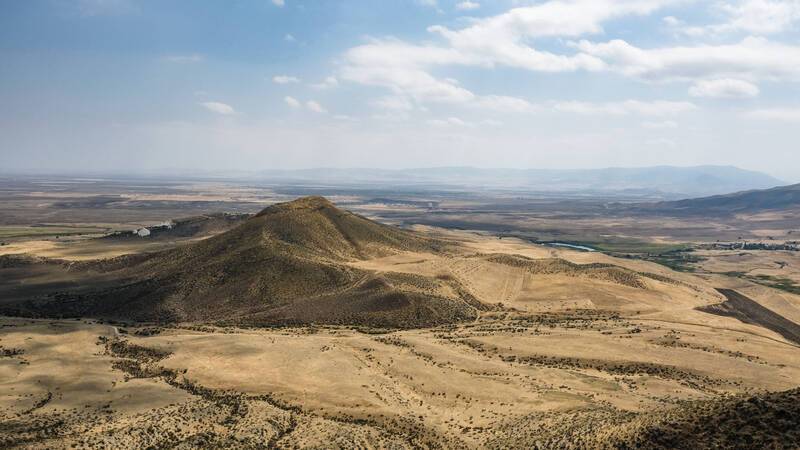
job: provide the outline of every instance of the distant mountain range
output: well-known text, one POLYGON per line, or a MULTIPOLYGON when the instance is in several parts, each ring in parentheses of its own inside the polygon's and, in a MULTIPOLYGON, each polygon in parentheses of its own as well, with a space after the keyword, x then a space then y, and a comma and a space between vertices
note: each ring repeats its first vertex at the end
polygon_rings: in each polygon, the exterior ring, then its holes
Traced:
POLYGON ((706 166, 686 167, 658 166, 656 167, 559 170, 541 169, 490 169, 466 167, 450 167, 390 170, 382 169, 329 169, 271 170, 259 172, 259 178, 280 182, 309 182, 342 185, 370 184, 380 186, 421 187, 425 186, 464 187, 475 189, 518 189, 548 192, 577 192, 584 191, 604 194, 625 193, 637 195, 660 194, 672 198, 713 195, 755 189, 771 188, 786 183, 763 173, 727 166, 706 166))
POLYGON ((661 202, 643 207, 644 210, 677 215, 720 215, 742 213, 755 213, 764 211, 793 209, 800 210, 800 184, 784 186, 761 190, 752 190, 723 195, 716 195, 707 197, 661 202))
MULTIPOLYGON (((784 181, 763 173, 730 166, 705 165, 688 167, 661 166, 630 168, 572 169, 561 170, 557 169, 446 167, 399 169, 353 168, 321 168, 286 170, 278 169, 243 171, 206 171, 167 169, 142 172, 109 173, 103 172, 75 172, 56 174, 32 172, 23 175, 114 178, 119 179, 206 180, 273 184, 277 186, 302 185, 332 188, 348 188, 403 191, 438 190, 469 192, 488 190, 514 191, 520 193, 557 193, 561 195, 602 196, 672 200, 717 195, 787 185, 784 181)), ((8 173, 6 176, 21 175, 8 173)))

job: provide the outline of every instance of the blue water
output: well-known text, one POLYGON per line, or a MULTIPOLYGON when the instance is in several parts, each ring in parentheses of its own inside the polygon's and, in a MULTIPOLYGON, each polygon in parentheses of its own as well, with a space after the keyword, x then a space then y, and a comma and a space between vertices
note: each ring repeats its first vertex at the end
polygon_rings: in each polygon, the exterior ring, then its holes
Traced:
POLYGON ((558 242, 550 242, 544 244, 546 245, 562 247, 565 247, 588 252, 594 252, 598 250, 585 246, 566 243, 558 242))

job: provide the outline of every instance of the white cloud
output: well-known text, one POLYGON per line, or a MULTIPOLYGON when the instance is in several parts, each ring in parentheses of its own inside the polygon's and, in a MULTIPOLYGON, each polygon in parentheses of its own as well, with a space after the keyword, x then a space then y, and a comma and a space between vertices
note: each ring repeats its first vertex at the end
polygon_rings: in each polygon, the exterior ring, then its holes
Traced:
POLYGON ((746 117, 754 119, 771 121, 794 122, 800 122, 800 108, 771 108, 767 109, 760 109, 749 112, 745 114, 746 117))
POLYGON ((599 114, 610 115, 629 115, 633 114, 649 116, 657 116, 674 115, 691 111, 697 109, 696 105, 688 102, 660 101, 655 101, 649 102, 634 100, 626 100, 628 101, 616 102, 598 103, 574 101, 556 102, 554 106, 555 111, 587 115, 595 115, 599 114))
POLYGON ((526 100, 509 96, 492 95, 480 96, 459 85, 458 81, 450 78, 437 79, 424 70, 413 67, 362 67, 350 66, 343 69, 341 73, 342 78, 362 84, 380 86, 387 88, 393 92, 395 97, 404 98, 407 103, 409 98, 419 103, 433 102, 469 106, 503 112, 514 112, 518 113, 534 111, 535 107, 526 100))
POLYGON ((645 80, 662 81, 692 81, 711 78, 734 78, 744 80, 772 79, 793 80, 800 80, 800 46, 788 45, 750 37, 736 44, 714 45, 702 45, 687 47, 668 47, 652 49, 644 49, 636 47, 623 40, 615 40, 598 44, 582 41, 575 46, 582 51, 603 61, 608 69, 629 76, 645 80))
POLYGON ((482 97, 461 86, 458 81, 451 78, 437 79, 427 71, 427 67, 440 64, 479 65, 479 61, 454 49, 434 46, 417 46, 394 40, 378 40, 370 43, 350 49, 345 55, 349 63, 341 69, 340 75, 343 79, 361 84, 385 87, 398 95, 405 95, 420 103, 429 102, 464 104, 472 103, 477 106, 484 106, 491 109, 498 109, 523 111, 532 109, 526 101, 510 97, 489 95, 482 97))
POLYGON ((290 96, 285 96, 284 99, 285 103, 290 107, 294 109, 296 109, 301 107, 301 103, 296 99, 290 96))
POLYGON ((292 76, 284 75, 275 75, 277 76, 273 76, 272 80, 274 83, 281 84, 299 83, 300 79, 296 77, 292 76))
POLYGON ((468 1, 463 1, 456 4, 456 9, 459 10, 473 10, 481 8, 479 3, 467 0, 468 1))
POLYGON ((235 109, 231 106, 225 103, 217 102, 209 101, 211 102, 205 102, 199 103, 208 110, 212 112, 224 115, 231 115, 236 113, 235 109))
POLYGON ((284 101, 290 108, 295 109, 299 109, 303 107, 303 106, 310 111, 317 113, 326 113, 328 112, 322 105, 317 102, 313 100, 308 100, 304 104, 295 98, 290 96, 284 97, 284 101))
POLYGON ((317 102, 312 100, 310 100, 306 102, 306 107, 311 111, 318 113, 327 113, 327 110, 323 107, 317 102))
POLYGON ((410 111, 414 109, 414 105, 408 98, 401 96, 386 96, 372 101, 371 104, 375 107, 381 109, 395 111, 410 111))
POLYGON ((311 87, 317 89, 330 89, 338 87, 339 83, 337 79, 333 76, 329 76, 319 83, 313 84, 312 83, 311 87))
POLYGON ((497 64, 537 71, 554 72, 602 69, 603 65, 597 58, 582 54, 571 56, 559 55, 533 48, 530 44, 531 39, 554 37, 575 37, 603 32, 602 24, 607 21, 630 15, 647 15, 665 6, 676 3, 680 0, 552 0, 535 5, 511 9, 505 13, 475 21, 468 27, 458 30, 452 30, 443 26, 431 26, 428 30, 443 37, 453 49, 468 57, 475 64, 490 66, 497 64))
POLYGON ((434 47, 419 47, 396 41, 380 41, 354 48, 348 51, 346 57, 350 63, 341 70, 340 74, 343 79, 357 83, 384 87, 398 94, 405 94, 419 101, 452 102, 464 102, 475 98, 473 93, 449 81, 437 79, 424 69, 428 65, 459 61, 462 56, 450 50, 434 47))
POLYGON ((288 34, 288 33, 284 36, 284 40, 288 42, 296 42, 296 38, 291 34, 288 34))
POLYGON ((285 0, 272 0, 272 3, 276 6, 281 7, 285 6, 285 0))
MULTIPOLYGON (((552 0, 530 6, 515 8, 501 14, 472 21, 461 29, 452 29, 439 25, 429 27, 428 31, 443 38, 444 44, 429 43, 417 45, 393 39, 376 40, 350 49, 345 53, 340 78, 353 82, 384 87, 396 93, 407 95, 419 102, 475 103, 481 97, 449 79, 440 79, 431 74, 439 66, 515 67, 539 72, 610 71, 645 81, 698 83, 691 90, 697 96, 753 96, 757 89, 755 82, 762 79, 779 80, 800 80, 800 46, 768 41, 764 38, 748 37, 737 43, 666 47, 650 49, 639 48, 619 39, 603 43, 593 43, 585 40, 570 45, 578 52, 560 54, 535 48, 536 39, 558 37, 563 38, 602 33, 605 22, 627 16, 647 15, 667 6, 678 4, 685 0, 552 0), (735 84, 724 82, 708 83, 726 79, 740 80, 735 84)), ((757 2, 773 4, 778 0, 742 0, 739 4, 745 10, 757 2)), ((672 15, 661 20, 669 26, 684 26, 684 22, 672 15)), ((789 0, 793 5, 800 0, 789 0)))
POLYGON ((478 97, 474 104, 479 107, 499 112, 522 113, 535 111, 537 108, 532 104, 526 100, 514 97, 493 95, 478 97))
POLYGON ((759 87, 745 80, 727 79, 701 80, 697 81, 689 90, 689 94, 694 97, 718 98, 723 99, 731 99, 752 98, 758 96, 760 92, 759 87))
POLYGON ((435 27, 434 31, 440 32, 453 42, 466 46, 478 46, 483 42, 486 46, 498 49, 512 45, 522 45, 525 38, 550 37, 575 37, 587 34, 594 34, 603 32, 602 24, 609 20, 631 15, 647 15, 665 6, 677 3, 681 0, 552 0, 531 6, 515 8, 498 15, 479 20, 462 30, 452 31, 444 27, 435 27))
POLYGON ((740 31, 763 35, 783 32, 789 30, 795 22, 800 21, 800 0, 743 0, 733 3, 719 3, 718 7, 730 18, 727 23, 716 25, 710 27, 713 32, 719 33, 740 31))
POLYGON ((376 67, 397 68, 410 67, 419 68, 432 66, 457 64, 462 65, 481 65, 480 61, 471 56, 452 48, 430 45, 416 45, 393 39, 380 40, 376 39, 369 43, 349 49, 345 54, 345 58, 350 66, 371 68, 376 67))
POLYGON ((673 16, 667 16, 662 19, 662 21, 667 28, 677 36, 698 37, 709 35, 709 31, 706 27, 698 26, 688 26, 685 21, 673 16))
POLYGON ((690 26, 684 21, 671 16, 664 18, 665 24, 677 34, 692 37, 713 37, 717 38, 736 33, 762 36, 790 31, 800 19, 800 0, 745 0, 719 1, 711 3, 711 13, 721 16, 723 20, 717 23, 696 25, 690 26))
POLYGON ((606 68, 606 64, 598 57, 584 53, 561 55, 533 48, 529 43, 536 38, 570 37, 603 32, 602 24, 606 21, 629 15, 643 15, 682 0, 552 0, 540 4, 512 9, 502 14, 473 21, 462 29, 453 30, 440 25, 429 27, 428 31, 443 38, 446 45, 416 45, 393 39, 374 40, 369 43, 349 49, 344 56, 345 63, 339 75, 345 80, 368 85, 380 86, 411 97, 418 102, 432 101, 439 102, 467 103, 477 99, 476 94, 447 79, 442 80, 432 76, 429 70, 437 66, 457 65, 476 66, 489 68, 501 65, 545 72, 558 72, 582 70, 598 71, 606 68))

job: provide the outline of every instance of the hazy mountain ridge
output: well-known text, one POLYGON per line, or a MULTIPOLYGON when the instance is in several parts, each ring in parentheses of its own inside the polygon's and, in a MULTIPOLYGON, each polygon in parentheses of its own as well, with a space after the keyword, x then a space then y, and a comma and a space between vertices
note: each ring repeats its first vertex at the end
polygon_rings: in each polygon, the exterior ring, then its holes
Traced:
POLYGON ((432 184, 459 186, 468 185, 486 188, 521 188, 539 191, 579 191, 590 190, 603 193, 632 191, 695 196, 722 194, 744 190, 770 188, 786 183, 778 179, 762 173, 729 166, 700 166, 690 167, 656 166, 640 168, 570 169, 563 170, 547 169, 497 169, 466 167, 446 167, 390 170, 358 168, 348 169, 334 169, 269 170, 259 172, 259 176, 269 180, 292 181, 314 181, 322 183, 342 184, 375 183, 379 185, 395 184, 401 186, 432 184))
POLYGON ((722 215, 742 213, 756 213, 766 211, 786 210, 800 208, 800 184, 776 187, 771 189, 742 191, 730 194, 655 203, 642 208, 649 212, 656 212, 676 214, 711 214, 722 215))

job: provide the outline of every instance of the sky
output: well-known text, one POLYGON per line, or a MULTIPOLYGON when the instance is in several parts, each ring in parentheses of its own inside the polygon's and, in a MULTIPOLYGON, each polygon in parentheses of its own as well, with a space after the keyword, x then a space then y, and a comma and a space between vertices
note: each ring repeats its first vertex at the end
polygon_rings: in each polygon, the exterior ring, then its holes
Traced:
POLYGON ((587 168, 717 164, 762 171, 788 181, 800 180, 800 0, 469 0, 71 0, 0 1, 0 170, 54 171, 246 171, 322 167, 397 168, 460 166, 519 168, 587 168))

